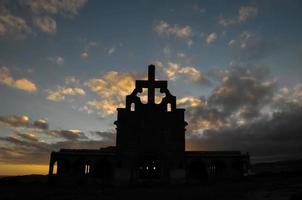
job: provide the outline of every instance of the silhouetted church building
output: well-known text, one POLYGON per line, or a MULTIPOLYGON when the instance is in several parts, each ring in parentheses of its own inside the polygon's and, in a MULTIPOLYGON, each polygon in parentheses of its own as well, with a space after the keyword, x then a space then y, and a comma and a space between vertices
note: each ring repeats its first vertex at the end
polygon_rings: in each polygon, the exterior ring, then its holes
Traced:
POLYGON ((176 97, 171 94, 167 87, 167 81, 159 81, 155 80, 155 66, 151 65, 149 67, 148 80, 137 80, 135 88, 131 94, 126 97, 126 108, 117 108, 117 121, 115 121, 116 129, 116 147, 109 147, 96 150, 82 149, 61 149, 60 151, 51 153, 49 171, 49 176, 59 178, 74 178, 79 177, 84 179, 95 178, 105 183, 111 183, 115 184, 126 183, 135 183, 143 181, 154 180, 170 182, 200 181, 209 179, 232 178, 242 177, 247 171, 249 167, 249 155, 236 151, 185 151, 185 128, 187 124, 184 119, 184 115, 185 109, 176 108, 176 97), (148 100, 146 104, 143 104, 137 95, 143 91, 143 87, 148 89, 148 100), (159 104, 155 104, 155 88, 159 88, 161 93, 166 95, 159 104), (56 162, 57 168, 56 173, 54 173, 54 166, 56 162))

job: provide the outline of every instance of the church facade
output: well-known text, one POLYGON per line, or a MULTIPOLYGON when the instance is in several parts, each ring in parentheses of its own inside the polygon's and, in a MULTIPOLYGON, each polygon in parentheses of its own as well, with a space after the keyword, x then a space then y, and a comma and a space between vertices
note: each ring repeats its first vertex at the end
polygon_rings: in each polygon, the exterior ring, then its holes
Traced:
POLYGON ((218 179, 239 178, 243 176, 248 172, 250 164, 249 154, 243 154, 239 151, 185 151, 185 132, 187 124, 184 119, 185 109, 176 108, 176 97, 169 92, 167 81, 161 81, 155 80, 155 65, 149 65, 148 80, 137 80, 135 84, 135 88, 131 94, 126 97, 126 104, 125 108, 117 108, 117 119, 114 123, 116 126, 116 146, 112 147, 102 148, 97 150, 81 149, 62 149, 57 152, 52 152, 50 158, 49 173, 49 177, 55 179, 72 179, 76 178, 85 179, 96 179, 106 184, 126 184, 137 183, 147 181, 172 182, 205 181, 213 179, 218 179), (142 103, 138 94, 143 92, 144 88, 148 89, 147 104, 142 103), (160 103, 155 102, 155 88, 165 95, 162 99, 160 103), (53 168, 56 164, 56 170, 53 168))

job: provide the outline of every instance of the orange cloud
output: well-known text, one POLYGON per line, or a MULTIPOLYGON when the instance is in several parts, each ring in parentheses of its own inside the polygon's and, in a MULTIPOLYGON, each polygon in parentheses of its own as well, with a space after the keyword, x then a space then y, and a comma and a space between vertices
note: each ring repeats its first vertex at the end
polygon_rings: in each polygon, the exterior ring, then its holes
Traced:
POLYGON ((134 76, 128 73, 122 74, 115 71, 110 71, 100 78, 91 79, 84 84, 93 92, 97 93, 101 100, 96 100, 90 101, 84 106, 83 110, 95 109, 100 111, 105 115, 109 115, 115 112, 117 107, 121 107, 124 106, 125 96, 131 93, 135 86, 134 76))
POLYGON ((177 104, 178 106, 187 108, 188 107, 197 107, 202 106, 207 104, 206 100, 205 100, 198 98, 190 96, 185 96, 187 97, 184 97, 177 99, 177 104))
POLYGON ((74 95, 84 96, 86 94, 84 90, 82 88, 74 87, 64 87, 58 86, 56 90, 47 90, 48 94, 47 99, 49 100, 56 101, 60 101, 65 99, 65 96, 76 96, 74 95))
POLYGON ((170 62, 168 62, 168 67, 164 68, 163 67, 164 72, 170 81, 171 80, 176 80, 180 75, 184 75, 189 80, 193 82, 208 82, 208 80, 206 80, 201 71, 196 68, 192 66, 182 66, 176 63, 170 62))
POLYGON ((35 92, 37 89, 35 85, 35 84, 30 81, 26 79, 19 79, 21 80, 16 80, 15 85, 16 88, 30 92, 35 92))
POLYGON ((29 92, 33 92, 37 91, 37 88, 35 84, 29 80, 24 78, 16 80, 12 77, 8 68, 6 67, 1 67, 0 70, 0 84, 2 84, 11 87, 15 88, 29 92))

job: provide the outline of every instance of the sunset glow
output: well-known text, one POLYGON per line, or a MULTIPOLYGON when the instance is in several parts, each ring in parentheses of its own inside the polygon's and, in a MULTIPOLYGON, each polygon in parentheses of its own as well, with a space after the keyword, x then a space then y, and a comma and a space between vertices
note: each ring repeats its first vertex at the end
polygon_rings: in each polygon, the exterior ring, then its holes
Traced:
MULTIPOLYGON (((0 1, 0 175, 47 174, 50 152, 65 148, 98 149, 102 147, 115 145, 115 132, 116 108, 125 106, 125 97, 131 93, 135 85, 135 80, 147 79, 147 65, 152 64, 156 65, 156 80, 168 80, 168 88, 177 98, 177 107, 186 109, 186 150, 240 150, 260 159, 264 157, 268 160, 278 157, 287 158, 300 158, 302 154, 301 120, 302 116, 302 1, 257 0, 249 1, 138 1, 58 0, 48 1, 44 0, 8 1, 0 1)), ((138 95, 143 103, 147 101, 146 90, 138 95)), ((156 90, 156 104, 162 100, 163 94, 156 90)))

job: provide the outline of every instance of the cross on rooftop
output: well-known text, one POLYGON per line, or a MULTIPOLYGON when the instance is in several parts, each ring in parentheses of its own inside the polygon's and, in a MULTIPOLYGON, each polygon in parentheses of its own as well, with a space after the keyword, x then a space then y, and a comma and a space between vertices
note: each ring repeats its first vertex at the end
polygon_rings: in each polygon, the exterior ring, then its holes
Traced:
POLYGON ((149 65, 148 68, 148 80, 137 80, 136 83, 136 87, 139 88, 148 88, 148 104, 154 104, 155 102, 155 88, 167 88, 167 81, 156 81, 155 78, 155 66, 153 65, 149 65))

